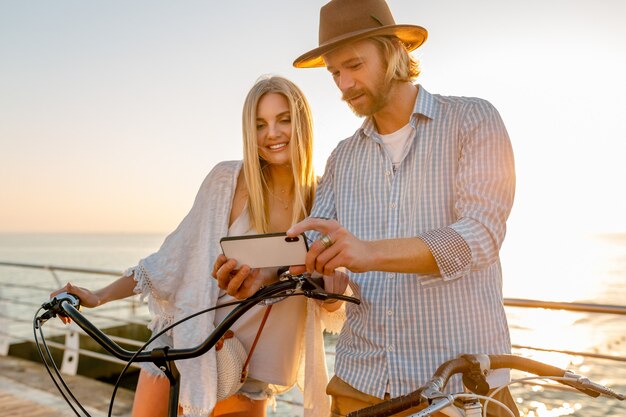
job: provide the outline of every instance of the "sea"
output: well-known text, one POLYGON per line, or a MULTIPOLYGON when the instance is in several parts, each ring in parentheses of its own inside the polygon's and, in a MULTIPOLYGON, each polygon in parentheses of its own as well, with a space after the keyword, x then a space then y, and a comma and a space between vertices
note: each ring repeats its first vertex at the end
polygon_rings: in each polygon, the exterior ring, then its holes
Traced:
MULTIPOLYGON (((504 293, 505 298, 521 298, 548 301, 564 301, 626 306, 626 234, 606 233, 585 236, 556 245, 541 247, 541 242, 534 242, 533 251, 520 246, 503 247, 504 293)), ((626 315, 604 314, 507 307, 507 313, 513 344, 567 352, 536 351, 524 348, 514 349, 516 353, 582 374, 621 393, 626 393, 626 315), (610 360, 583 356, 576 353, 588 353, 614 356, 620 360, 610 360)), ((7 262, 120 271, 136 264, 138 260, 157 250, 164 239, 165 234, 0 234, 0 262, 7 262)), ((626 416, 626 401, 602 398, 592 398, 580 393, 553 389, 543 382, 539 385, 520 383, 512 385, 512 392, 524 417, 548 417, 571 416, 585 417, 626 416)), ((107 276, 97 276, 57 271, 54 277, 49 271, 0 266, 0 283, 31 283, 53 289, 60 283, 70 281, 74 284, 92 288, 104 285, 114 278, 107 276)), ((301 416, 301 409, 279 401, 275 408, 270 408, 267 415, 284 417, 301 416)), ((297 402, 302 398, 295 388, 284 398, 297 402)), ((329 335, 326 339, 328 352, 333 352, 336 337, 329 335)), ((46 294, 32 292, 23 296, 45 300, 46 294)), ((332 353, 327 357, 331 374, 334 360, 332 353)))

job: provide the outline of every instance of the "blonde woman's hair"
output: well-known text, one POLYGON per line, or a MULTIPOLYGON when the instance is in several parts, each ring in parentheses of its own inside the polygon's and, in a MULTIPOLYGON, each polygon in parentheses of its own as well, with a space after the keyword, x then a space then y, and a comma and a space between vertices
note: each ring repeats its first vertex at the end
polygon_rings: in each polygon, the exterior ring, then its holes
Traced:
POLYGON ((379 48, 387 65, 385 77, 386 84, 393 81, 406 82, 412 82, 420 75, 420 62, 410 54, 401 40, 393 36, 375 36, 370 38, 379 48))
POLYGON ((316 183, 312 159, 313 141, 312 117, 309 105, 302 91, 292 82, 284 78, 276 76, 270 76, 259 79, 248 93, 244 103, 242 119, 244 154, 244 161, 243 165, 245 182, 248 193, 248 209, 252 227, 259 233, 268 233, 270 228, 269 219, 269 203, 268 172, 264 169, 267 164, 259 155, 257 141, 257 107, 262 96, 269 93, 277 93, 283 95, 289 103, 292 130, 290 144, 292 174, 294 179, 294 197, 292 203, 293 207, 291 223, 294 224, 303 219, 309 214, 315 193, 316 183))

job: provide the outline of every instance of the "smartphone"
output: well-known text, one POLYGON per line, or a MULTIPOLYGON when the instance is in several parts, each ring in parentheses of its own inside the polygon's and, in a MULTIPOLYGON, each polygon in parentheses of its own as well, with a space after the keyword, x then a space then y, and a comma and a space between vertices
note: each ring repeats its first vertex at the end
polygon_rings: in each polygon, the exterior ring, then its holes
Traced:
POLYGON ((276 267, 296 265, 304 265, 306 254, 308 250, 308 246, 304 235, 293 237, 289 237, 284 233, 271 233, 265 234, 234 236, 224 237, 220 239, 220 244, 224 255, 230 259, 236 259, 238 262, 237 269, 242 265, 247 265, 253 268, 276 267))

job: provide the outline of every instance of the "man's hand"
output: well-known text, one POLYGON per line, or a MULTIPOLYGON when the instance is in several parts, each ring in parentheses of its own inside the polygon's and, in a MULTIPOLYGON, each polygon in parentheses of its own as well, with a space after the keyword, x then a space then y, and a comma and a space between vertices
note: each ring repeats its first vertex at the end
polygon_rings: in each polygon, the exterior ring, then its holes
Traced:
POLYGON ((239 269, 235 269, 237 266, 237 261, 234 259, 228 259, 221 253, 217 258, 213 267, 212 276, 217 279, 219 287, 224 290, 230 295, 238 299, 244 299, 249 297, 258 291, 268 280, 267 274, 262 274, 260 268, 252 269, 248 266, 244 265, 239 269))
POLYGON ((312 243, 307 254, 305 267, 290 267, 290 273, 297 274, 306 271, 310 273, 315 271, 331 277, 337 267, 345 267, 353 272, 363 272, 371 270, 375 262, 373 246, 370 242, 360 240, 334 220, 328 220, 316 218, 308 218, 293 226, 287 231, 287 236, 294 237, 306 231, 315 230, 322 234, 321 238, 312 243))

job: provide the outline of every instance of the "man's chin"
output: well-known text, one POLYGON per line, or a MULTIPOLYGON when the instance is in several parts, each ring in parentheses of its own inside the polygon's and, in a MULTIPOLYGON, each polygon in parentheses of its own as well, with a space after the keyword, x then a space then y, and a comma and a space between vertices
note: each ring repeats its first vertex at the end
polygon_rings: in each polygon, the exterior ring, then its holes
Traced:
POLYGON ((362 118, 363 117, 368 117, 372 115, 371 109, 367 108, 363 106, 355 106, 349 103, 348 104, 348 105, 352 112, 357 116, 362 118))

